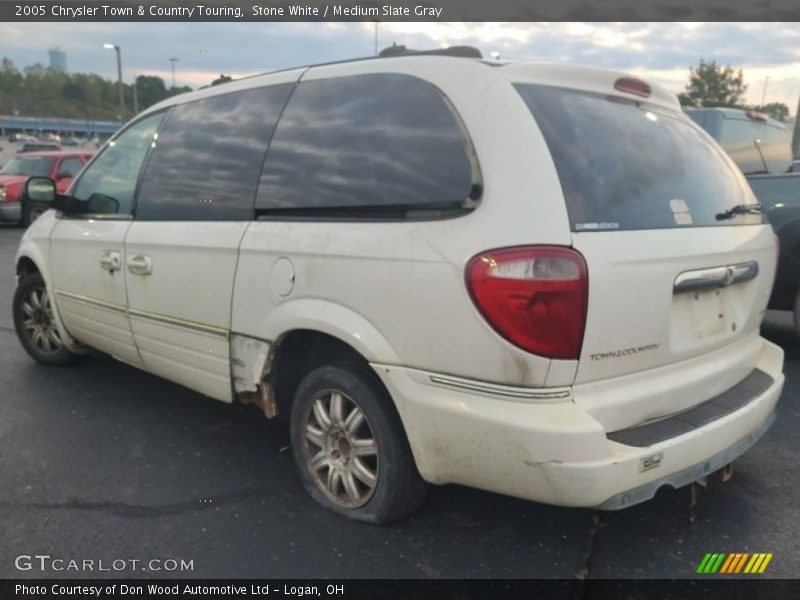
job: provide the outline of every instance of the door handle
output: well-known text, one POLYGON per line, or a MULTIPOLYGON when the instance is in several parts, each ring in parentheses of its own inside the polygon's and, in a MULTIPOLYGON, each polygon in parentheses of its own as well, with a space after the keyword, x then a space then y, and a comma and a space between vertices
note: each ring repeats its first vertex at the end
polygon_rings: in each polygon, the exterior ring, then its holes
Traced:
POLYGON ((112 273, 121 269, 121 253, 114 251, 105 251, 101 254, 100 261, 100 267, 112 273))
POLYGON ((127 260, 128 271, 133 274, 140 275, 148 275, 152 273, 153 269, 152 260, 149 256, 141 254, 136 254, 129 257, 127 260))

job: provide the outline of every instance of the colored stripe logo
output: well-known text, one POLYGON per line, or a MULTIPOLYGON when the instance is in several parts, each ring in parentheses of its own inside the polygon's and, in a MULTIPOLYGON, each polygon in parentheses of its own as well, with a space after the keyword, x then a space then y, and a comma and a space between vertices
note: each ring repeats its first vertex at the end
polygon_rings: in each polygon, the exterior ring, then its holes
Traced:
POLYGON ((697 568, 696 573, 701 574, 738 574, 742 573, 747 574, 762 574, 773 557, 773 553, 707 553, 697 568))

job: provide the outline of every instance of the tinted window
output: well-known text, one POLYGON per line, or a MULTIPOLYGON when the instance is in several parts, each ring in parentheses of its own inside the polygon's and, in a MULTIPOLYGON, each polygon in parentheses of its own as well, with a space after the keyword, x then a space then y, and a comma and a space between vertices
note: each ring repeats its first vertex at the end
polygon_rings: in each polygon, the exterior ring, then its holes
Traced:
POLYGON ((339 208, 366 207, 383 208, 411 205, 420 210, 426 205, 462 206, 477 182, 469 157, 469 142, 449 104, 435 87, 415 77, 393 74, 373 74, 307 82, 298 85, 275 132, 259 187, 256 209, 304 209, 309 213, 317 209, 326 211, 339 208))
POLYGON ((176 106, 159 133, 157 143, 148 162, 137 201, 136 218, 147 220, 244 220, 252 218, 255 192, 270 136, 292 85, 282 85, 225 94, 176 106))
POLYGON ((560 181, 574 231, 616 230, 740 224, 753 221, 754 214, 718 222, 716 215, 738 204, 756 202, 742 175, 705 133, 681 113, 614 97, 533 85, 517 85, 518 89, 537 121, 552 156, 560 181))
POLYGON ((73 191, 73 196, 80 200, 86 201, 91 208, 90 212, 101 212, 123 214, 130 214, 132 202, 140 170, 147 152, 153 143, 163 112, 145 118, 130 126, 117 136, 110 140, 95 160, 83 173, 73 191))
POLYGON ((60 164, 58 173, 59 177, 75 177, 80 171, 82 167, 82 161, 78 158, 65 158, 60 164))

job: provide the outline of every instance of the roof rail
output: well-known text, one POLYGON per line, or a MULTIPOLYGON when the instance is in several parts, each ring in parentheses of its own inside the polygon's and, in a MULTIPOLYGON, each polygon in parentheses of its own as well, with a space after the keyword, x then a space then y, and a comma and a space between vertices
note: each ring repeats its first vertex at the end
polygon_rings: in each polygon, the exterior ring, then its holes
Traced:
POLYGON ((402 45, 393 44, 392 46, 383 49, 378 56, 383 58, 401 56, 438 55, 468 58, 483 58, 482 54, 478 48, 464 45, 432 50, 415 50, 409 49, 402 45))

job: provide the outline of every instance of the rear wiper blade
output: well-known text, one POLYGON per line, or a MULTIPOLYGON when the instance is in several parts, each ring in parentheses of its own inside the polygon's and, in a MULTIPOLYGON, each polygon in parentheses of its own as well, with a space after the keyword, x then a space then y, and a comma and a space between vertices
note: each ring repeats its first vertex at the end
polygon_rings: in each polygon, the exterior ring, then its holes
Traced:
POLYGON ((759 203, 752 204, 743 204, 735 206, 726 211, 716 214, 716 220, 724 220, 732 218, 737 215, 744 214, 762 214, 766 212, 766 209, 759 203))

